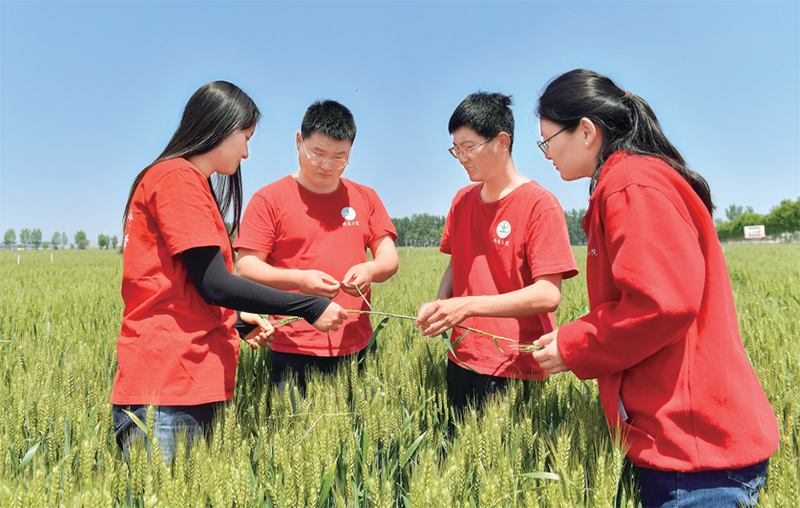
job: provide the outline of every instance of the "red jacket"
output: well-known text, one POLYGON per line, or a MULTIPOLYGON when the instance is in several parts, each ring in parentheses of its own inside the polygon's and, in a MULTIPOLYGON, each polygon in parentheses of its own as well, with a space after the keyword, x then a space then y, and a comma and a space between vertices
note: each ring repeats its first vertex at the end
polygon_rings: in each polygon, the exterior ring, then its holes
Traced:
POLYGON ((617 152, 606 161, 582 223, 588 238, 586 271, 591 313, 558 330, 558 346, 566 365, 581 379, 597 378, 602 404, 610 426, 629 446, 628 457, 638 466, 662 470, 691 471, 739 468, 766 460, 778 447, 779 438, 776 418, 742 346, 728 272, 712 217, 689 184, 663 161, 617 152), (619 407, 627 413, 627 424, 620 419, 619 407))

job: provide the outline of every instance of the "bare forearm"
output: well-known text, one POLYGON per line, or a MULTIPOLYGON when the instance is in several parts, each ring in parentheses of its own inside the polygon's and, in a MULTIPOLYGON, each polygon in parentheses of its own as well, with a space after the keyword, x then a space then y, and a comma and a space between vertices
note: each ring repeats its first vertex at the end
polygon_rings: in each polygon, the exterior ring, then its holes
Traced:
POLYGON ((367 262, 371 271, 371 282, 383 282, 387 280, 397 272, 399 265, 399 260, 395 245, 389 236, 384 236, 371 243, 369 247, 373 255, 373 260, 367 262))
POLYGON ((396 273, 398 268, 398 259, 395 252, 393 256, 389 254, 373 260, 366 263, 370 268, 372 275, 371 281, 379 283, 386 281, 396 273))
POLYGON ((499 295, 462 297, 467 316, 500 317, 523 317, 555 311, 559 304, 561 295, 560 288, 546 280, 540 280, 522 289, 499 295))
POLYGON ((285 290, 300 290, 299 280, 300 270, 292 269, 283 269, 274 267, 251 256, 244 256, 238 260, 236 267, 238 275, 259 283, 278 289, 285 290))

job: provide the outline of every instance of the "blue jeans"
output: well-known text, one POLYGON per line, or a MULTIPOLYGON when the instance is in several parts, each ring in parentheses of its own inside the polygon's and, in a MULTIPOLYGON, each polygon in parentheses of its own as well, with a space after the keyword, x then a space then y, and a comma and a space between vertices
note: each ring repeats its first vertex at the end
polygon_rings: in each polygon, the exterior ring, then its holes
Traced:
MULTIPOLYGON (((206 404, 189 406, 154 406, 153 411, 153 433, 157 437, 164 460, 167 464, 171 463, 175 455, 175 447, 179 432, 185 432, 187 449, 195 438, 205 436, 210 429, 216 412, 223 406, 225 402, 215 402, 206 404)), ((130 443, 143 439, 147 442, 145 434, 133 421, 125 411, 131 412, 147 426, 148 406, 140 405, 119 405, 113 404, 112 415, 117 443, 122 451, 124 461, 128 458, 130 443)))
POLYGON ((769 460, 739 469, 705 471, 692 473, 672 472, 643 468, 638 468, 638 475, 641 488, 641 501, 643 507, 682 508, 689 507, 754 507, 758 500, 758 489, 764 484, 769 460))

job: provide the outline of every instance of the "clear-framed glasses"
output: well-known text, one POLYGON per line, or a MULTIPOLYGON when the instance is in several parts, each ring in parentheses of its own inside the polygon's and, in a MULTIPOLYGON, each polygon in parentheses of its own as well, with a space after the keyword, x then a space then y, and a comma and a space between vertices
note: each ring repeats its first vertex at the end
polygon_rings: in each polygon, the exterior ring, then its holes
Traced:
POLYGON ((561 133, 568 129, 571 126, 567 126, 562 129, 545 140, 537 142, 537 146, 541 149, 545 156, 549 155, 548 154, 548 147, 547 143, 556 136, 561 133))
POLYGON ((491 141, 495 138, 493 137, 471 147, 460 148, 454 146, 448 149, 449 153, 455 158, 461 160, 470 158, 473 154, 475 149, 486 143, 491 141))
POLYGON ((306 148, 303 140, 301 143, 308 158, 310 163, 314 166, 321 167, 326 161, 330 164, 331 168, 335 170, 339 170, 343 169, 348 165, 349 161, 341 158, 328 159, 321 155, 317 154, 310 154, 306 148))

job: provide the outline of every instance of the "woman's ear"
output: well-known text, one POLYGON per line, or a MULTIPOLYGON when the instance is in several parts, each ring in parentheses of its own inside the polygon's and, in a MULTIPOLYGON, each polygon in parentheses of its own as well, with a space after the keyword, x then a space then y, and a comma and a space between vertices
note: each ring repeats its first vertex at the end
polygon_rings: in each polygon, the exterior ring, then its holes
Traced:
POLYGON ((600 130, 596 124, 584 116, 580 121, 579 130, 584 141, 585 147, 597 148, 602 145, 602 135, 600 130))

